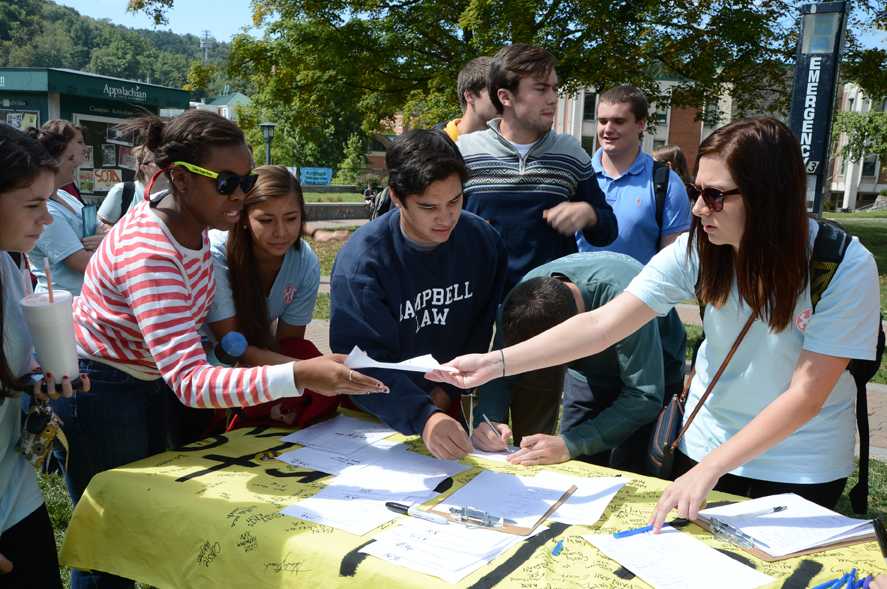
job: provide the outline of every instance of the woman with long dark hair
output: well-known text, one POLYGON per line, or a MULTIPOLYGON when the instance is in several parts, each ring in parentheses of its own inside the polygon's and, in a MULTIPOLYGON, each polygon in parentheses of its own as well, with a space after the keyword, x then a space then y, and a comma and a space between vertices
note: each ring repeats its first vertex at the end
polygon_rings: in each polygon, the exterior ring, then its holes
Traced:
POLYGON ((712 488, 753 497, 791 491, 825 506, 834 507, 853 468, 855 383, 846 369, 850 358, 872 360, 875 355, 879 309, 878 275, 873 256, 854 238, 832 280, 813 311, 809 270, 812 245, 821 225, 807 219, 805 171, 798 141, 785 125, 771 117, 737 121, 714 132, 700 145, 695 182, 688 191, 696 198, 691 232, 655 256, 621 296, 599 309, 575 317, 526 342, 486 354, 459 357, 450 363, 460 371, 455 377, 440 373, 431 376, 468 388, 500 376, 557 365, 604 350, 681 301, 695 296, 705 305, 704 326, 706 337, 700 349, 687 403, 687 414, 693 410, 749 318, 753 320, 744 339, 684 436, 675 459, 675 481, 661 496, 652 520, 657 530, 674 507, 682 517, 695 518, 712 488))
MULTIPOLYGON (((240 221, 229 231, 210 231, 216 283, 216 292, 207 319, 214 339, 220 339, 231 331, 239 331, 244 335, 249 345, 240 360, 241 365, 278 364, 322 355, 305 336, 306 327, 312 318, 320 280, 320 266, 316 255, 302 236, 305 214, 304 199, 299 181, 284 167, 268 165, 256 168, 257 183, 246 195, 240 221)), ((337 397, 326 397, 307 391, 301 397, 283 399, 247 408, 232 421, 231 427, 250 425, 305 425, 334 411, 337 405, 337 397)))

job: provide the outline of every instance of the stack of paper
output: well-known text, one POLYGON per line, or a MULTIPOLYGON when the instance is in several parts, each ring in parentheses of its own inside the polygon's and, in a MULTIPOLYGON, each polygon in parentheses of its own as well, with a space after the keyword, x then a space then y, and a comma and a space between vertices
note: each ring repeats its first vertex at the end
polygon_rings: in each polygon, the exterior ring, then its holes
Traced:
POLYGON ((435 511, 447 513, 451 507, 457 508, 468 506, 487 512, 492 515, 504 518, 514 525, 527 528, 533 528, 549 507, 559 500, 569 486, 557 490, 545 485, 534 485, 531 477, 526 477, 489 471, 484 471, 435 507, 435 511))
POLYGON ((361 535, 399 516, 385 507, 385 502, 395 502, 407 504, 422 503, 432 498, 435 494, 433 490, 441 481, 469 468, 454 461, 444 461, 394 448, 377 452, 385 458, 377 464, 365 464, 344 467, 340 474, 318 493, 284 509, 284 514, 333 527, 361 535))
POLYGON ((412 518, 405 518, 400 526, 381 532, 374 541, 359 551, 410 569, 438 577, 450 583, 455 583, 498 556, 507 549, 526 538, 486 529, 470 528, 460 525, 439 525, 412 518))
POLYGON ((347 456, 370 445, 380 441, 396 433, 395 431, 382 424, 346 416, 340 415, 334 418, 297 431, 281 438, 285 442, 296 443, 300 445, 347 456))
POLYGON ((549 520, 574 525, 592 525, 596 523, 620 489, 628 483, 630 479, 623 477, 580 477, 567 475, 550 471, 543 471, 532 478, 532 484, 551 488, 555 490, 568 488, 572 485, 576 485, 577 491, 549 517, 549 520))
POLYGON ((500 463, 506 463, 508 457, 519 449, 514 446, 508 446, 505 451, 489 452, 477 449, 469 453, 467 456, 500 463))
POLYGON ((727 523, 756 540, 756 547, 774 557, 778 557, 868 535, 873 533, 872 521, 849 518, 811 502, 795 494, 788 493, 770 496, 700 511, 699 515, 703 520, 714 518, 727 523), (784 508, 777 512, 771 511, 778 507, 784 508))
POLYGON ((434 496, 434 490, 441 481, 470 468, 455 461, 445 461, 407 451, 403 445, 392 445, 384 439, 395 432, 381 425, 345 416, 338 417, 286 436, 285 440, 307 446, 284 454, 277 459, 292 465, 313 469, 337 475, 330 483, 315 495, 283 509, 284 514, 344 530, 356 534, 363 534, 398 516, 383 504, 388 501, 408 504, 423 503, 434 496))
POLYGON ((586 540, 656 589, 709 589, 713 587, 720 589, 752 589, 771 583, 774 579, 723 554, 696 539, 692 535, 681 532, 669 526, 664 526, 660 534, 644 533, 616 539, 611 534, 583 536, 586 540))

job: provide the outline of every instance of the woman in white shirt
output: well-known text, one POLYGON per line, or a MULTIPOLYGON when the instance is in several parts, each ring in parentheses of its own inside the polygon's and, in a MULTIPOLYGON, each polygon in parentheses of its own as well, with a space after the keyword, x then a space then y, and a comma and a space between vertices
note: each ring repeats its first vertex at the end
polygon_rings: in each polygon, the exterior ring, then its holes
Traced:
POLYGON ((46 228, 33 250, 28 254, 33 273, 37 278, 36 292, 45 292, 47 288, 47 279, 44 268, 44 262, 49 261, 54 286, 78 296, 82 287, 84 272, 89 261, 103 236, 99 235, 86 235, 83 219, 83 203, 73 195, 60 188, 73 182, 75 169, 82 164, 85 158, 86 148, 84 141, 83 129, 67 121, 57 119, 49 121, 39 129, 29 129, 29 134, 38 140, 60 164, 55 177, 55 191, 47 206, 54 222, 46 228))
POLYGON ((737 121, 712 133, 700 146, 695 183, 687 191, 696 198, 691 232, 657 254, 621 295, 600 309, 579 315, 530 340, 503 350, 457 358, 450 363, 460 371, 454 377, 441 372, 429 375, 469 389, 497 377, 561 364, 602 351, 684 299, 695 297, 707 306, 704 318, 705 339, 699 353, 685 412, 690 414, 750 315, 755 318, 746 336, 685 435, 675 459, 675 481, 661 496, 651 521, 657 530, 674 507, 680 516, 694 519, 712 488, 753 497, 791 491, 833 508, 853 467, 856 387, 846 368, 851 358, 874 360, 879 316, 878 272, 872 255, 854 237, 830 284, 812 312, 809 269, 813 241, 821 226, 807 218, 805 168, 797 139, 785 125, 771 117, 737 121))

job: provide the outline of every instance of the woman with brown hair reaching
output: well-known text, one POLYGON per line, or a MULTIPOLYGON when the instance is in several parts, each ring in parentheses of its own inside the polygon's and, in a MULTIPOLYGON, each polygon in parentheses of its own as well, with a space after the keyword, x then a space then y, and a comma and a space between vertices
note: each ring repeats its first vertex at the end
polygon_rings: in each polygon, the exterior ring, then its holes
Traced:
POLYGON ((676 481, 663 492, 651 521, 658 530, 674 507, 680 516, 694 519, 712 489, 755 497, 791 491, 827 507, 834 507, 853 468, 856 386, 847 368, 850 358, 874 360, 879 312, 878 276, 874 259, 858 240, 852 239, 832 280, 813 311, 809 270, 812 247, 821 225, 807 219, 805 171, 798 141, 785 125, 771 117, 738 121, 713 132, 700 146, 695 181, 687 190, 695 200, 692 230, 657 254, 621 295, 602 307, 576 316, 530 340, 502 350, 457 358, 449 364, 460 371, 455 377, 439 371, 429 376, 469 389, 493 378, 560 364, 604 350, 681 301, 695 297, 706 306, 704 325, 706 337, 700 349, 686 407, 690 415, 746 324, 748 331, 681 441, 674 466, 676 481))

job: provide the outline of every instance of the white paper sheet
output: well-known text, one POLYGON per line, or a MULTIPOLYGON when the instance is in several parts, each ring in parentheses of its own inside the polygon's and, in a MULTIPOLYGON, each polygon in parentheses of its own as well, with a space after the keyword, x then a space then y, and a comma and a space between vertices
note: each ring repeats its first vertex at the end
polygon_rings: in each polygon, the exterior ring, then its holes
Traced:
POLYGON ((283 509, 282 514, 340 529, 356 535, 366 534, 380 525, 400 516, 385 507, 385 500, 409 504, 425 502, 436 494, 430 491, 411 494, 407 493, 391 493, 384 496, 358 488, 352 488, 342 485, 330 485, 313 496, 283 509))
POLYGON ((340 415, 333 418, 294 432, 281 438, 281 441, 294 443, 347 456, 372 444, 380 441, 396 433, 395 431, 382 424, 355 418, 348 416, 340 415))
POLYGON ((839 514, 809 501, 795 494, 789 493, 770 496, 700 511, 701 517, 715 517, 738 528, 762 544, 759 548, 773 556, 781 556, 835 542, 865 535, 874 532, 870 520, 853 519, 839 514), (785 506, 786 510, 755 517, 743 517, 743 514, 752 514, 778 506, 785 506))
POLYGON ((352 369, 369 368, 379 368, 426 373, 435 370, 443 370, 449 372, 456 372, 455 368, 442 366, 431 354, 416 357, 399 362, 394 363, 377 361, 370 358, 366 352, 355 346, 348 355, 345 361, 345 365, 352 369))
POLYGON ((413 518, 405 517, 399 526, 381 532, 373 541, 359 551, 413 570, 438 577, 450 583, 455 583, 485 564, 493 560, 503 552, 526 538, 490 530, 471 528, 456 524, 438 525, 413 518))
POLYGON ((489 452, 477 449, 469 453, 467 456, 500 463, 507 463, 507 457, 518 450, 518 448, 514 446, 508 446, 506 451, 493 452, 489 452))
POLYGON ((484 471, 477 476, 433 509, 437 511, 447 513, 450 507, 460 507, 469 506, 512 521, 515 525, 531 528, 550 506, 558 500, 569 487, 569 483, 562 489, 553 488, 550 484, 535 485, 534 477, 523 477, 510 474, 484 471))
POLYGON ((586 540, 656 589, 710 589, 714 587, 721 589, 752 589, 773 582, 773 578, 757 571, 725 555, 691 536, 666 525, 660 534, 644 533, 617 539, 610 534, 583 536, 586 540))
POLYGON ((550 516, 549 520, 575 525, 592 525, 597 522, 610 503, 622 487, 628 483, 631 479, 627 477, 581 477, 567 475, 550 471, 541 471, 533 480, 534 485, 546 486, 562 492, 572 485, 577 485, 577 491, 550 516))
POLYGON ((282 510, 284 514, 333 527, 361 535, 398 516, 383 505, 389 501, 409 504, 425 502, 435 495, 433 489, 443 480, 470 468, 458 462, 442 460, 408 451, 399 446, 387 449, 368 446, 352 455, 338 458, 324 457, 315 453, 308 459, 317 461, 311 468, 316 468, 323 461, 332 468, 338 468, 340 474, 318 493, 282 510))

